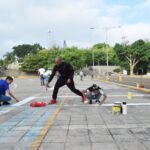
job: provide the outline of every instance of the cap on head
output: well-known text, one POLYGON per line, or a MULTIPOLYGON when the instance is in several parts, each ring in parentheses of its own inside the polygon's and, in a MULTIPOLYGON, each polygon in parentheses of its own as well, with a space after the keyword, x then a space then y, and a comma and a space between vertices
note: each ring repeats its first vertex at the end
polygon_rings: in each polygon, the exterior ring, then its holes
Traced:
POLYGON ((97 87, 97 85, 95 84, 93 84, 93 87, 97 87))

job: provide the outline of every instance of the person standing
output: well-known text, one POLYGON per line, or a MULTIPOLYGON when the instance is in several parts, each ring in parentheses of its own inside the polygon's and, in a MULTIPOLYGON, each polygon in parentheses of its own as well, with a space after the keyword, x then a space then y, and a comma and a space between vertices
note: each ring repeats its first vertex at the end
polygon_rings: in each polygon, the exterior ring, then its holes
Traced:
POLYGON ((1 79, 0 82, 0 106, 2 102, 3 105, 9 105, 11 100, 11 97, 13 98, 17 101, 15 102, 19 102, 19 100, 15 97, 11 91, 10 92, 9 85, 13 82, 13 78, 10 76, 8 76, 8 78, 7 76, 5 80, 1 79), (12 97, 6 96, 6 92, 7 93, 12 97))
POLYGON ((55 86, 54 87, 53 95, 52 96, 52 100, 50 100, 49 104, 56 104, 57 102, 57 96, 59 88, 65 85, 67 85, 68 88, 73 92, 78 95, 82 97, 82 101, 83 103, 86 99, 85 95, 82 92, 75 88, 73 77, 74 73, 73 67, 68 63, 66 62, 62 62, 62 61, 61 57, 56 57, 55 60, 55 64, 56 64, 53 69, 47 84, 46 83, 46 88, 50 87, 49 86, 49 84, 53 78, 56 73, 60 73, 58 74, 60 75, 56 82, 55 86))
POLYGON ((44 77, 45 69, 44 68, 40 68, 39 70, 38 68, 38 73, 40 77, 41 82, 41 86, 45 85, 44 81, 44 77))
POLYGON ((44 74, 44 79, 46 82, 47 83, 50 76, 52 72, 50 69, 47 69, 45 73, 44 74))
POLYGON ((80 72, 80 80, 83 81, 83 78, 84 74, 82 70, 80 72))

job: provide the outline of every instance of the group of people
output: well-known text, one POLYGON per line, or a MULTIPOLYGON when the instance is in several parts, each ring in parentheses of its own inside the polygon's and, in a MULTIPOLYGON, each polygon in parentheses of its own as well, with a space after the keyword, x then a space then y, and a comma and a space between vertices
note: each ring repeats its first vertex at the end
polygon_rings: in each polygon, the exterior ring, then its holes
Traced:
POLYGON ((41 86, 44 86, 45 84, 48 80, 51 74, 52 73, 50 69, 45 70, 45 68, 42 68, 38 69, 38 74, 40 77, 41 82, 41 86))
MULTIPOLYGON (((57 73, 60 76, 57 76, 57 80, 55 84, 52 96, 52 98, 49 102, 49 104, 56 104, 57 102, 57 95, 60 88, 65 85, 73 92, 81 97, 81 101, 84 103, 88 101, 85 99, 88 99, 89 104, 93 104, 92 103, 94 99, 96 103, 103 104, 105 101, 107 97, 102 88, 99 86, 95 84, 94 84, 88 88, 82 91, 79 90, 75 88, 74 79, 73 80, 74 72, 73 67, 68 63, 62 61, 61 57, 56 57, 55 60, 55 65, 52 71, 48 70, 46 72, 44 68, 40 68, 38 71, 40 76, 41 81, 41 85, 45 85, 47 89, 49 86, 49 84, 57 73), (104 99, 100 100, 100 99, 102 95, 104 99), (46 84, 45 82, 46 79, 46 84)), ((18 102, 20 101, 12 94, 12 93, 9 88, 9 85, 13 82, 13 78, 9 76, 4 80, 1 79, 0 82, 0 104, 1 102, 5 105, 10 104, 9 102, 11 99, 10 97, 6 96, 6 92, 13 98, 18 102)))
POLYGON ((81 97, 81 100, 84 104, 86 101, 86 97, 89 101, 89 104, 92 104, 92 102, 95 98, 95 101, 101 104, 103 104, 105 101, 107 97, 103 90, 98 86, 99 85, 94 84, 90 87, 85 90, 81 91, 75 88, 74 79, 73 80, 74 72, 73 67, 68 63, 62 61, 61 57, 56 57, 55 60, 55 64, 56 64, 53 69, 52 73, 49 78, 48 83, 47 81, 46 88, 50 87, 49 86, 49 82, 50 83, 57 72, 59 73, 59 78, 58 78, 54 87, 53 94, 52 93, 52 98, 49 102, 49 104, 56 104, 57 102, 57 94, 59 90, 62 86, 67 85, 68 88, 73 92, 81 97), (100 100, 101 96, 103 96, 103 100, 101 102, 100 100))

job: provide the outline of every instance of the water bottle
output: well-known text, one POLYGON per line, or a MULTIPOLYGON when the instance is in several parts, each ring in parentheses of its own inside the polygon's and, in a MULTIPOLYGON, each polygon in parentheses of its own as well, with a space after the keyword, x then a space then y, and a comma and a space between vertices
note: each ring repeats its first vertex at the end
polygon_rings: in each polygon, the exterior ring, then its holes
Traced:
POLYGON ((128 103, 124 102, 122 104, 122 114, 125 115, 127 114, 127 104, 128 103))

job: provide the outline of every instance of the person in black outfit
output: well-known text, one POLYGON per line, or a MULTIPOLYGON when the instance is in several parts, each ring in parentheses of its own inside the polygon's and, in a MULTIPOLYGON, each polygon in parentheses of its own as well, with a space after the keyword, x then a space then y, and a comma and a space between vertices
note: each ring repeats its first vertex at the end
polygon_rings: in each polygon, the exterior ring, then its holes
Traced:
POLYGON ((52 96, 52 100, 50 100, 49 104, 56 104, 57 102, 57 95, 59 88, 65 85, 67 85, 70 90, 76 94, 82 97, 82 101, 83 103, 86 99, 86 98, 82 92, 81 92, 77 89, 75 87, 73 79, 74 72, 73 68, 69 63, 63 62, 62 61, 60 57, 56 57, 55 60, 56 65, 54 67, 52 73, 49 78, 47 85, 46 83, 46 88, 49 87, 49 84, 55 75, 56 73, 60 75, 59 76, 54 87, 53 95, 52 96))

